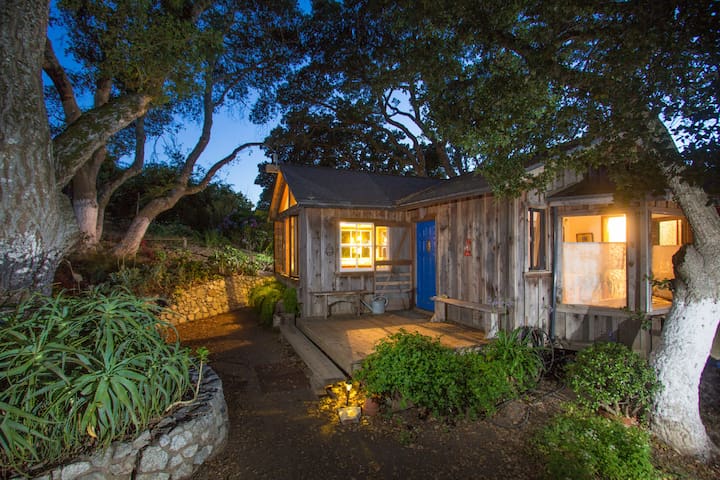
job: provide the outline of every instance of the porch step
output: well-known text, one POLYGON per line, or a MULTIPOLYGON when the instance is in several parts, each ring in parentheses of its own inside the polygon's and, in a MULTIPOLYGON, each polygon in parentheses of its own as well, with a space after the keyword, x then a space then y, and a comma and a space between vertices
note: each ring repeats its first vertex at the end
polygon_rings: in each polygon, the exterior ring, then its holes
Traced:
POLYGON ((346 375, 314 344, 301 332, 293 325, 281 325, 279 328, 282 336, 293 348, 298 355, 304 362, 312 373, 310 380, 311 386, 317 395, 322 395, 326 394, 325 387, 329 385, 345 379, 346 375))

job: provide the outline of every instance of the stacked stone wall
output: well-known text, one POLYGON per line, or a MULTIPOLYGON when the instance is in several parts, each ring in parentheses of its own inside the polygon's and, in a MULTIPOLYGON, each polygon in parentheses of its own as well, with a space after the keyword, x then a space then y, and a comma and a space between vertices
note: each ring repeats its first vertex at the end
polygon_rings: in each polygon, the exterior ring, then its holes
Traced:
POLYGON ((168 308, 170 311, 163 315, 164 319, 174 324, 178 324, 198 320, 225 313, 248 306, 248 293, 256 285, 272 280, 273 276, 254 276, 232 275, 224 278, 213 280, 177 293, 170 301, 168 308))
POLYGON ((116 442, 106 449, 77 459, 35 479, 41 480, 178 480, 190 478, 202 463, 217 454, 226 445, 229 423, 221 380, 211 368, 205 366, 197 400, 165 416, 154 428, 143 432, 134 439, 124 442, 116 442))

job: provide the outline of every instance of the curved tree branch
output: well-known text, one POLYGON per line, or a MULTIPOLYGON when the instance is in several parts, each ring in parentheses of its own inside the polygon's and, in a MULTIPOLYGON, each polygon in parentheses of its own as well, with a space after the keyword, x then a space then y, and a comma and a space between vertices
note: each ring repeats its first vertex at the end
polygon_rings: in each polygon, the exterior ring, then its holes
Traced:
POLYGON ((56 173, 56 184, 62 188, 71 180, 75 173, 83 164, 89 160, 94 151, 106 143, 110 137, 139 117, 146 113, 152 100, 151 96, 144 94, 128 94, 113 100, 99 108, 93 109, 83 114, 60 134, 53 139, 53 145, 56 173))
POLYGON ((223 167, 235 159, 242 150, 253 147, 260 147, 266 144, 262 142, 248 142, 237 147, 228 155, 214 164, 212 165, 198 185, 187 188, 185 195, 192 195, 198 193, 206 188, 216 173, 223 167))
POLYGON ((60 97, 67 124, 71 124, 80 117, 82 113, 78 105, 72 84, 64 69, 60 63, 55 53, 50 39, 46 38, 43 63, 43 71, 48 75, 60 97))

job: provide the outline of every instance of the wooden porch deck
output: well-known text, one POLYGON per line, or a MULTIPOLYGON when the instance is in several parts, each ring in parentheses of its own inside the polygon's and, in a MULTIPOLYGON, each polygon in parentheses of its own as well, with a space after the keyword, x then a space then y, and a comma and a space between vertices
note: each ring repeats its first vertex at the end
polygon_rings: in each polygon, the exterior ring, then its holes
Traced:
POLYGON ((476 346, 488 343, 483 332, 456 324, 444 322, 430 322, 430 316, 414 311, 399 311, 397 312, 388 312, 382 315, 344 316, 333 316, 329 318, 302 318, 297 320, 297 328, 301 331, 346 373, 350 374, 359 367, 360 362, 368 355, 373 352, 375 344, 381 339, 402 329, 411 332, 415 332, 435 338, 439 337, 442 344, 456 349, 476 346))

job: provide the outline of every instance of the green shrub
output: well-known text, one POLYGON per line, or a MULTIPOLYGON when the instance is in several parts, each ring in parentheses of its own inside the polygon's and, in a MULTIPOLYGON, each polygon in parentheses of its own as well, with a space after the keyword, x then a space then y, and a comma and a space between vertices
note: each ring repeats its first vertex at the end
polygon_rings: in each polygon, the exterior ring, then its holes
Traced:
POLYGON ((428 409, 435 414, 446 415, 463 415, 492 414, 500 402, 513 398, 535 385, 542 370, 542 363, 537 351, 516 333, 502 334, 482 351, 458 354, 453 350, 440 344, 439 340, 416 333, 401 331, 380 341, 372 354, 365 358, 361 369, 354 374, 364 385, 369 394, 399 399, 428 409))
POLYGON ((222 249, 215 250, 209 258, 211 264, 221 275, 229 275, 238 273, 245 274, 254 275, 256 272, 252 258, 246 253, 233 247, 225 245, 222 249))
POLYGON ((636 427, 627 427, 618 422, 602 417, 571 411, 557 417, 536 435, 535 442, 536 447, 545 461, 547 478, 554 479, 593 480, 597 479, 616 480, 632 479, 637 480, 660 478, 651 463, 651 451, 648 432, 636 427))
POLYGON ((466 354, 461 356, 465 367, 468 408, 468 413, 472 418, 478 415, 491 416, 496 412, 498 404, 507 399, 515 398, 516 394, 505 364, 498 360, 488 360, 483 354, 466 354))
POLYGON ((567 367, 567 383, 578 396, 578 402, 583 406, 592 410, 602 409, 614 415, 624 415, 630 417, 644 414, 651 403, 653 395, 661 387, 654 372, 645 360, 625 346, 618 343, 598 343, 578 353, 575 361, 567 367))
POLYGON ((284 290, 282 299, 285 312, 289 313, 296 314, 300 313, 299 303, 297 297, 297 292, 295 288, 290 287, 284 290))
POLYGON ((4 411, 0 425, 0 466, 19 472, 29 472, 37 465, 46 466, 79 452, 89 446, 107 446, 114 440, 143 430, 155 419, 161 417, 168 406, 181 399, 188 390, 190 357, 178 344, 166 342, 169 325, 158 320, 155 307, 140 299, 121 291, 106 295, 92 291, 80 297, 57 296, 53 297, 34 296, 11 309, 0 312, 0 410, 4 411))
POLYGON ((226 246, 229 242, 229 239, 223 235, 217 230, 205 230, 202 235, 203 245, 208 248, 218 248, 226 246))
POLYGON ((370 394, 400 399, 402 403, 411 402, 418 406, 427 408, 437 414, 444 414, 458 413, 464 406, 462 378, 461 364, 452 350, 440 344, 439 339, 435 339, 416 333, 409 333, 402 330, 383 339, 377 344, 374 352, 364 359, 361 369, 355 375, 357 379, 363 382, 366 389, 370 394))
POLYGON ((282 299, 285 290, 285 286, 276 280, 274 280, 257 285, 250 290, 248 297, 248 304, 253 307, 260 317, 260 324, 268 326, 272 325, 272 319, 277 302, 282 299))
POLYGON ((544 370, 542 353, 544 349, 533 346, 531 335, 525 335, 526 331, 520 328, 510 332, 500 331, 490 344, 489 343, 483 351, 486 361, 494 363, 497 368, 501 368, 507 376, 514 393, 518 394, 535 387, 544 370))
POLYGON ((148 237, 169 238, 181 238, 183 237, 195 240, 199 239, 199 235, 198 231, 184 224, 175 222, 161 222, 155 221, 150 223, 147 233, 148 237))

